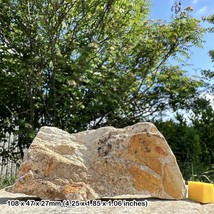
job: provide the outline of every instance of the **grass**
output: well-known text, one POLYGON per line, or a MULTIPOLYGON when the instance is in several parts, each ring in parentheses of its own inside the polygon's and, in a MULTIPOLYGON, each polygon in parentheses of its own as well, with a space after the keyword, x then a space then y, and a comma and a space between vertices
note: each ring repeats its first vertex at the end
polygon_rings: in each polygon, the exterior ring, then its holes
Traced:
POLYGON ((192 174, 189 180, 192 181, 199 181, 203 182, 210 183, 214 184, 214 168, 213 166, 209 168, 207 168, 203 171, 200 173, 195 174, 194 171, 194 167, 192 163, 192 174))
POLYGON ((10 177, 4 178, 6 177, 0 177, 0 189, 2 189, 13 184, 14 184, 15 180, 15 177, 10 177))

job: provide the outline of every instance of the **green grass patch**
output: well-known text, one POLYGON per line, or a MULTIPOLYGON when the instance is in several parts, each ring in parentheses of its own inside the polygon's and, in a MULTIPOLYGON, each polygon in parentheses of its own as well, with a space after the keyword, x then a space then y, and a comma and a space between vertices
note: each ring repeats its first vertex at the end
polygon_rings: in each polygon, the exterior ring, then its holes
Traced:
POLYGON ((194 181, 199 181, 203 182, 210 183, 214 184, 214 168, 213 166, 205 168, 205 170, 204 170, 199 173, 195 173, 194 170, 194 166, 192 163, 192 174, 189 180, 194 181))
POLYGON ((15 177, 10 177, 4 178, 6 177, 0 177, 0 189, 2 189, 13 184, 14 184, 15 180, 15 177))

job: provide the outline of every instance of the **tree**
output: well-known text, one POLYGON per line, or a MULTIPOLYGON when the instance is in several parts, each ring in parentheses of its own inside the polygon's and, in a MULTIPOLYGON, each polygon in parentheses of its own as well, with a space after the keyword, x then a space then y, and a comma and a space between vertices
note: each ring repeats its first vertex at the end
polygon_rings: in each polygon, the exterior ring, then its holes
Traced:
MULTIPOLYGON (((213 96, 214 90, 214 85, 212 81, 213 81, 214 77, 214 71, 210 70, 202 70, 202 74, 208 82, 206 86, 207 91, 208 93, 212 93, 213 96), (211 81, 211 85, 210 83, 211 81)), ((204 18, 204 21, 206 21, 211 24, 214 24, 214 14, 213 14, 209 16, 204 18)), ((214 50, 210 50, 209 53, 210 58, 211 56, 211 61, 214 62, 214 50)), ((207 30, 208 32, 213 33, 214 33, 214 27, 209 27, 207 30)))
POLYGON ((203 98, 198 98, 200 99, 196 100, 192 108, 193 114, 191 118, 192 123, 200 138, 201 143, 203 151, 203 155, 201 159, 201 161, 207 165, 210 165, 214 163, 214 144, 213 146, 214 138, 213 128, 214 126, 214 110, 207 99, 203 98))
POLYGON ((93 0, 89 1, 79 0, 75 1, 61 0, 17 0, 13 1, 7 0, 0 0, 0 79, 3 84, 0 85, 0 118, 1 130, 12 132, 16 131, 19 136, 18 145, 23 157, 23 149, 28 146, 35 133, 41 126, 46 125, 56 126, 72 132, 108 125, 113 125, 119 127, 154 117, 168 109, 187 108, 201 83, 189 77, 177 66, 169 65, 169 59, 174 58, 178 60, 180 55, 188 57, 188 51, 191 46, 200 46, 202 35, 204 31, 200 26, 199 21, 191 17, 188 8, 179 11, 169 23, 158 20, 147 20, 150 2, 146 0, 127 1, 121 0, 93 0))

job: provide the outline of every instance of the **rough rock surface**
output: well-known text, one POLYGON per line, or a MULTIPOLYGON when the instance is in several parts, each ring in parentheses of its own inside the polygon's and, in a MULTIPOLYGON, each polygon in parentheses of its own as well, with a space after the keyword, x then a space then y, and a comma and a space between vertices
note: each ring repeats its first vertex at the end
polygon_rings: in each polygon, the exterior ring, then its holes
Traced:
POLYGON ((175 158, 165 139, 152 123, 137 123, 137 124, 120 129, 112 127, 107 127, 71 134, 54 127, 42 127, 33 141, 24 157, 24 161, 20 167, 18 177, 15 183, 12 187, 7 188, 7 191, 15 193, 22 193, 30 195, 35 195, 43 199, 59 200, 57 199, 82 200, 91 199, 121 195, 137 195, 141 194, 159 198, 172 199, 181 199, 186 198, 186 187, 175 158))

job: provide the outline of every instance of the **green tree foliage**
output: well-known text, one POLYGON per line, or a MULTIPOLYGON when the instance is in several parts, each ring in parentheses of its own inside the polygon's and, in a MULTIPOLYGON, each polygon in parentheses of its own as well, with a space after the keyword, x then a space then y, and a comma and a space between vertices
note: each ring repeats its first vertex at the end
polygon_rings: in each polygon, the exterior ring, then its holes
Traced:
MULTIPOLYGON (((214 131, 213 133, 214 127, 214 108, 213 104, 214 92, 214 71, 210 69, 211 70, 204 70, 203 69, 202 74, 204 77, 205 82, 202 93, 195 101, 192 107, 193 115, 192 113, 191 121, 194 127, 197 131, 200 138, 201 143, 203 152, 203 156, 201 160, 202 162, 208 166, 213 165, 214 163, 214 131)), ((214 23, 214 14, 210 16, 203 19, 209 22, 212 26, 214 23)), ((214 61, 214 51, 210 49, 209 54, 213 63, 214 61)), ((210 27, 206 30, 210 33, 214 33, 214 27, 210 27)))
POLYGON ((213 133, 214 127, 214 110, 212 106, 210 104, 209 100, 208 100, 204 98, 200 98, 195 101, 192 109, 193 113, 191 119, 194 129, 197 131, 197 135, 199 136, 201 146, 203 151, 203 155, 201 158, 201 160, 204 164, 209 165, 214 164, 214 131, 213 133))
POLYGON ((176 120, 161 121, 157 121, 156 124, 161 133, 164 135, 176 157, 177 161, 179 165, 183 175, 186 180, 193 178, 192 170, 196 176, 194 178, 199 178, 205 181, 213 180, 214 155, 214 134, 213 130, 214 124, 214 110, 209 100, 200 96, 194 100, 192 104, 191 114, 190 114, 187 122, 183 115, 177 114, 175 118, 176 120), (209 172, 210 176, 205 174, 209 172), (208 170, 213 169, 210 171, 208 170))
POLYGON ((23 148, 29 145, 36 131, 43 125, 55 126, 73 132, 105 125, 113 125, 118 127, 133 123, 153 117, 170 108, 176 111, 179 108, 187 108, 192 101, 192 97, 201 83, 186 76, 185 72, 178 67, 169 65, 169 59, 180 59, 180 56, 188 57, 188 51, 191 46, 200 46, 202 35, 204 31, 200 26, 199 21, 189 15, 190 9, 180 10, 169 23, 158 20, 147 20, 150 2, 146 0, 129 1, 125 0, 92 0, 88 1, 82 0, 71 1, 67 0, 0 0, 0 119, 1 131, 16 132, 19 136, 18 146, 23 155, 23 148))
MULTIPOLYGON (((192 169, 196 175, 203 175, 204 172, 209 169, 212 169, 214 165, 214 134, 213 130, 214 124, 214 110, 210 103, 207 99, 200 97, 194 101, 192 105, 192 112, 188 119, 191 121, 187 122, 184 118, 183 115, 177 114, 175 118, 176 120, 161 121, 157 121, 156 124, 161 133, 164 135, 172 150, 175 155, 180 168, 183 175, 187 181, 192 175, 192 169)), ((213 180, 213 174, 209 177, 213 180)))
MULTIPOLYGON (((214 83, 213 85, 214 77, 214 70, 202 70, 202 75, 205 77, 208 82, 206 86, 208 90, 208 92, 212 93, 214 96, 213 92, 214 94, 214 83)), ((208 23, 213 25, 214 23, 214 14, 210 15, 209 17, 205 17, 204 20, 205 21, 209 22, 208 23)), ((210 56, 212 62, 214 62, 214 50, 210 50, 209 52, 209 56, 210 56)), ((210 27, 206 30, 210 33, 214 33, 214 27, 210 27)))
MULTIPOLYGON (((204 80, 203 85, 200 89, 201 93, 197 94, 189 105, 191 109, 189 116, 188 123, 181 114, 176 116, 176 121, 172 120, 166 121, 158 121, 157 125, 160 131, 163 133, 171 147, 177 159, 179 165, 184 176, 186 180, 190 179, 197 179, 209 182, 213 181, 214 153, 214 111, 212 102, 213 92, 214 92, 213 83, 214 72, 211 70, 203 70, 202 73, 204 80), (209 96, 211 98, 209 101, 209 96)), ((214 25, 214 16, 211 16, 204 19, 214 25)), ((213 51, 209 51, 212 62, 214 59, 213 51)), ((206 29, 210 32, 214 32, 213 27, 206 29)))

